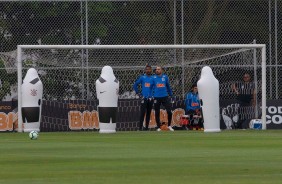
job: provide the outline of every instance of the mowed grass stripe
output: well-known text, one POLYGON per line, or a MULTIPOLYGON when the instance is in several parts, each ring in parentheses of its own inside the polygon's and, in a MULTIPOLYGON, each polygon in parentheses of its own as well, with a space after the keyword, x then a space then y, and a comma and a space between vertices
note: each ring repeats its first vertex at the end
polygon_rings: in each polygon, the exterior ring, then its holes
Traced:
POLYGON ((156 132, 118 132, 114 134, 100 134, 96 132, 64 132, 40 133, 38 140, 30 140, 27 133, 1 133, 0 146, 0 183, 253 183, 281 183, 282 177, 282 130, 251 131, 236 130, 234 131, 223 131, 219 133, 206 133, 194 131, 156 132))

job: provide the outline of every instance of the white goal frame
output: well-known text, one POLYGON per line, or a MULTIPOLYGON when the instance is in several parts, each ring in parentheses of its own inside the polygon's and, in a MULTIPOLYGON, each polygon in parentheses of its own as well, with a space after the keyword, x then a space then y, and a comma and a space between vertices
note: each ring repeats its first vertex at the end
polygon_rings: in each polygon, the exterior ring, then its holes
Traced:
POLYGON ((22 97, 20 94, 22 93, 21 89, 22 81, 22 50, 25 49, 230 49, 234 48, 241 49, 243 48, 248 49, 261 49, 261 58, 262 64, 261 62, 262 71, 261 75, 262 79, 262 88, 261 86, 262 93, 262 97, 261 101, 262 107, 262 129, 265 130, 266 128, 266 44, 203 44, 201 45, 17 45, 17 63, 18 85, 18 132, 23 132, 22 125, 22 114, 21 110, 22 104, 22 97))

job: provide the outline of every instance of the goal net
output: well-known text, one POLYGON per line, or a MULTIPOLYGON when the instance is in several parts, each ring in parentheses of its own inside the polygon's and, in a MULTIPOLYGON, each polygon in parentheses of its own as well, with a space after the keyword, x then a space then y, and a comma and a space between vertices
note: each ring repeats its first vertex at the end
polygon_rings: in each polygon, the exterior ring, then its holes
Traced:
MULTIPOLYGON (((115 75, 120 83, 119 98, 118 119, 117 128, 121 130, 133 130, 137 129, 140 109, 139 105, 140 101, 133 90, 133 84, 138 77, 144 73, 145 64, 149 64, 154 68, 161 65, 164 69, 164 73, 168 75, 173 92, 177 99, 173 106, 174 112, 172 125, 179 126, 179 119, 183 111, 183 103, 185 96, 191 88, 192 84, 198 81, 202 67, 207 66, 211 67, 215 76, 219 81, 220 87, 220 99, 222 118, 227 117, 234 123, 235 115, 240 113, 240 108, 237 108, 236 95, 232 89, 232 85, 237 82, 242 80, 244 74, 249 73, 252 79, 256 93, 256 104, 248 109, 241 118, 262 118, 265 127, 265 45, 255 44, 242 44, 240 45, 22 45, 18 46, 17 54, 18 68, 18 94, 21 94, 21 83, 28 69, 32 67, 36 69, 39 73, 40 78, 43 84, 43 99, 41 123, 41 131, 50 131, 89 130, 98 129, 97 104, 95 82, 99 77, 103 66, 108 65, 112 67, 115 75)), ((155 127, 154 117, 152 114, 151 117, 150 127, 155 127)), ((21 95, 18 95, 19 113, 21 108, 21 95)), ((165 112, 161 114, 161 120, 165 121, 166 116, 165 112)), ((21 131, 21 117, 19 114, 19 131, 21 131)), ((224 126, 228 127, 226 121, 224 126)))

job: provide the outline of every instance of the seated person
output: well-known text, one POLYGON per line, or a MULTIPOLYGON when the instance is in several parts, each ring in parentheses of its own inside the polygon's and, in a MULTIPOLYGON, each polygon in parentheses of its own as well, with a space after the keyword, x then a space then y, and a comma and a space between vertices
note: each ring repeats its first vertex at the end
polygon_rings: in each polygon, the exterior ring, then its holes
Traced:
MULTIPOLYGON (((191 129, 198 129, 203 130, 203 120, 201 111, 200 102, 198 94, 198 89, 196 84, 193 84, 190 92, 188 93, 187 94, 185 98, 185 114, 189 116, 190 123, 189 121, 188 128, 191 129)), ((182 127, 185 128, 187 127, 182 127)))

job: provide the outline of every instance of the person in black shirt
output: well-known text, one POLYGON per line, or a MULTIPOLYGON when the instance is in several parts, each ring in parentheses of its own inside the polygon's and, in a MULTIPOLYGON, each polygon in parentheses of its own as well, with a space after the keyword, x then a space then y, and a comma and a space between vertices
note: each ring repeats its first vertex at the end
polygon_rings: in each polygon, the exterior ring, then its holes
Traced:
POLYGON ((245 73, 243 76, 243 80, 242 82, 238 82, 232 85, 232 89, 233 91, 236 95, 238 102, 240 106, 239 113, 239 117, 240 121, 238 123, 235 128, 241 128, 245 129, 248 128, 248 120, 252 119, 249 117, 254 113, 252 107, 255 106, 256 102, 256 95, 254 82, 251 81, 251 77, 249 73, 245 73))

